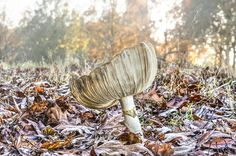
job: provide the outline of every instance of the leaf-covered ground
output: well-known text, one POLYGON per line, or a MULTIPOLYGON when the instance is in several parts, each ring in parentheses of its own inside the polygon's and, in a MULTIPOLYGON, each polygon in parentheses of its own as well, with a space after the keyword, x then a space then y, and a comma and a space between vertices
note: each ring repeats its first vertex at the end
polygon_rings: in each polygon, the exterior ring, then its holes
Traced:
POLYGON ((71 66, 62 71, 59 67, 53 66, 49 68, 19 68, 5 69, 0 66, 0 155, 93 155, 160 155, 164 156, 173 155, 236 155, 236 114, 234 109, 236 104, 236 82, 232 77, 222 70, 205 68, 203 69, 182 69, 172 66, 160 69, 153 85, 149 90, 136 96, 135 100, 143 130, 145 135, 145 141, 141 144, 139 138, 127 130, 123 123, 123 119, 120 106, 115 106, 106 110, 94 110, 88 109, 78 104, 70 94, 68 83, 69 73, 74 72, 81 73, 81 70, 75 66, 71 66))

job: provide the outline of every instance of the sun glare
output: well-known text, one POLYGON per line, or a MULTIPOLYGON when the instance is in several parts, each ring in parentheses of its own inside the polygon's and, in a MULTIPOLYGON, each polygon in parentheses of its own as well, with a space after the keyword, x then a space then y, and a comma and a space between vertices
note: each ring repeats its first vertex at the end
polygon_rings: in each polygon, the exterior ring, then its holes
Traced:
POLYGON ((34 7, 36 0, 25 0, 20 2, 16 0, 0 0, 0 9, 4 9, 6 11, 6 15, 7 21, 10 26, 17 26, 25 11, 34 8, 34 7))
POLYGON ((155 25, 155 29, 153 31, 153 36, 155 39, 156 40, 162 43, 165 41, 164 33, 168 30, 174 29, 178 21, 179 20, 169 15, 169 13, 175 6, 179 5, 183 1, 181 0, 165 0, 163 1, 159 1, 155 3, 149 1, 150 13, 151 20, 154 21, 155 25))
MULTIPOLYGON (((182 0, 172 0, 158 1, 155 5, 152 1, 148 0, 148 5, 150 9, 149 15, 152 21, 154 21, 155 25, 153 32, 152 37, 160 42, 164 42, 164 32, 166 32, 166 30, 173 29, 175 27, 177 20, 169 16, 168 17, 168 13, 175 5, 179 5, 182 0)), ((16 0, 1 0, 0 3, 0 8, 5 9, 6 11, 8 24, 13 27, 18 25, 20 20, 22 17, 24 12, 27 10, 33 9, 35 6, 35 2, 40 0, 25 0, 18 4, 16 0)), ((96 9, 97 13, 96 17, 92 17, 95 19, 101 16, 103 9, 109 8, 109 4, 105 4, 101 5, 103 1, 103 0, 87 0, 85 1, 71 0, 68 4, 70 8, 78 11, 79 9, 79 12, 83 12, 90 8, 92 4, 96 3, 95 4, 96 9)), ((124 13, 126 10, 125 0, 121 0, 117 1, 117 6, 116 11, 119 13, 124 13)))

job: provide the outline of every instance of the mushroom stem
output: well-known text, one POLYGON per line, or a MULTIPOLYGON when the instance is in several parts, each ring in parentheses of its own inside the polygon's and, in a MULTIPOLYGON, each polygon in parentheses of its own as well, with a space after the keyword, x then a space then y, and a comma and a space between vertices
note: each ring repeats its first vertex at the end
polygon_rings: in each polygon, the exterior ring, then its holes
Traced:
POLYGON ((123 113, 125 120, 125 124, 129 129, 132 133, 138 134, 142 137, 140 138, 143 139, 143 135, 141 125, 139 119, 137 115, 136 108, 134 102, 133 96, 127 96, 120 99, 120 100, 122 108, 123 113))

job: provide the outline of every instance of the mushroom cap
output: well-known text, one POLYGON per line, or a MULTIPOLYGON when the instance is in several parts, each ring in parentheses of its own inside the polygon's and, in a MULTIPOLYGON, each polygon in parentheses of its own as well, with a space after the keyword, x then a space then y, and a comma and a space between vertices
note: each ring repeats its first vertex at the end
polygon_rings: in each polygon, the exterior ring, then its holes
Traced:
POLYGON ((152 83, 155 78, 157 71, 157 60, 155 51, 151 43, 147 42, 142 42, 140 44, 130 48, 123 49, 121 53, 117 55, 109 62, 101 66, 94 69, 89 75, 85 75, 80 77, 73 76, 70 80, 70 89, 72 94, 76 99, 79 103, 87 107, 97 109, 107 108, 112 106, 118 103, 119 99, 127 96, 134 95, 143 91, 149 87, 152 83))

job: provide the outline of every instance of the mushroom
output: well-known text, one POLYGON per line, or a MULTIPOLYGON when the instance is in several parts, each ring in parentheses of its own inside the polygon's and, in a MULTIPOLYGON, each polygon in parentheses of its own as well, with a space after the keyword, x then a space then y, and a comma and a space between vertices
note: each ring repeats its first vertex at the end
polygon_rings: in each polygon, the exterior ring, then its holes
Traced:
POLYGON ((109 62, 101 66, 94 69, 89 75, 85 75, 78 78, 74 74, 70 80, 70 89, 72 94, 79 103, 87 107, 95 109, 105 109, 115 105, 120 102, 121 104, 123 115, 125 120, 125 124, 131 132, 138 134, 143 138, 142 130, 136 110, 134 102, 133 96, 147 89, 152 83, 155 78, 157 71, 157 60, 155 51, 152 45, 148 42, 143 42, 133 47, 124 49, 121 54, 117 55, 109 62))

